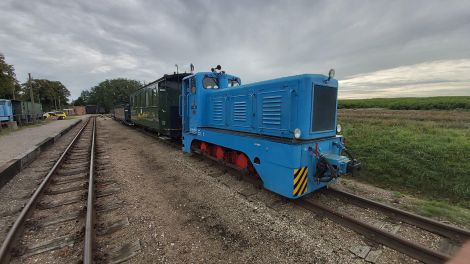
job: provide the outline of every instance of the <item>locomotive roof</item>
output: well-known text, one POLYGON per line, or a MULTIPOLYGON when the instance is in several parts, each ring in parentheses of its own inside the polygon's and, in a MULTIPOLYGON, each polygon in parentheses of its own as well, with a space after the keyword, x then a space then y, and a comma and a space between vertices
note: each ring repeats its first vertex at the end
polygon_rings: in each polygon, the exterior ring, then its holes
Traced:
MULTIPOLYGON (((278 82, 282 80, 284 81, 288 81, 300 78, 310 78, 315 79, 318 81, 323 81, 323 82, 328 79, 328 76, 321 74, 315 74, 305 73, 303 74, 294 75, 288 76, 280 77, 272 79, 243 84, 240 86, 248 86, 264 84, 269 84, 274 82, 278 82)), ((189 74, 185 77, 182 80, 187 79, 197 75, 201 75, 214 74, 211 72, 197 72, 197 73, 189 75, 189 74)), ((328 86, 332 86, 337 87, 338 83, 337 79, 332 78, 332 79, 327 82, 329 83, 324 83, 328 86)), ((228 76, 238 78, 237 76, 224 73, 228 76)))
POLYGON ((301 78, 310 78, 314 79, 319 82, 325 82, 325 86, 332 86, 337 87, 338 83, 337 79, 332 78, 326 83, 325 81, 328 79, 328 76, 321 74, 315 74, 306 73, 302 74, 288 76, 280 77, 272 79, 260 81, 252 82, 253 83, 244 84, 244 86, 258 85, 263 84, 269 84, 274 82, 295 80, 301 78))

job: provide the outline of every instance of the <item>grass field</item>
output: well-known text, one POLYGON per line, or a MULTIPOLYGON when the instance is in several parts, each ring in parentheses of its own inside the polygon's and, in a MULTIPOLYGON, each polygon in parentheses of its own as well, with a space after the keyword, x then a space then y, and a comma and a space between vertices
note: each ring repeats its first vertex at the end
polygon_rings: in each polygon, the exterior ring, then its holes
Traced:
POLYGON ((370 109, 340 109, 339 114, 339 122, 343 126, 347 144, 356 154, 363 165, 363 169, 358 179, 367 182, 383 187, 416 195, 438 201, 446 201, 470 208, 470 111, 426 111, 404 110, 370 109))
POLYGON ((363 99, 351 99, 339 100, 339 108, 345 108, 349 109, 354 108, 382 108, 398 110, 448 110, 461 109, 470 110, 470 96, 450 96, 448 97, 442 97, 404 98, 385 98, 363 99))

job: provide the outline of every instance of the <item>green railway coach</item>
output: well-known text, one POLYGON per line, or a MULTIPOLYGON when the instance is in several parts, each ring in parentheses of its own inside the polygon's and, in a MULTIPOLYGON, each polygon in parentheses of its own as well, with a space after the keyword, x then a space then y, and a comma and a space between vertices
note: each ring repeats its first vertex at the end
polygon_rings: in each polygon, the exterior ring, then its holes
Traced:
POLYGON ((179 74, 167 75, 153 82, 148 84, 131 94, 130 98, 131 110, 131 119, 134 124, 154 131, 161 135, 168 136, 174 138, 181 136, 181 118, 179 112, 179 103, 181 92, 181 83, 183 78, 189 74, 183 73, 185 74, 179 74))

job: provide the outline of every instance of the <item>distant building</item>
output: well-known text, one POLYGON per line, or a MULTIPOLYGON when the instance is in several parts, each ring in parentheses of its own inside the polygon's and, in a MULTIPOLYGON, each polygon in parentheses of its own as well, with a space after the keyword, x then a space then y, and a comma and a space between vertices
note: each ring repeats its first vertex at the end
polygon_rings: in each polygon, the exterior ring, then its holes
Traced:
POLYGON ((63 109, 63 110, 66 114, 68 116, 75 115, 74 109, 72 108, 66 108, 68 109, 63 109))
POLYGON ((75 115, 84 115, 86 114, 86 110, 85 106, 73 106, 73 110, 75 115))
POLYGON ((86 108, 86 113, 89 114, 104 114, 105 112, 105 111, 104 107, 95 105, 87 105, 86 108))

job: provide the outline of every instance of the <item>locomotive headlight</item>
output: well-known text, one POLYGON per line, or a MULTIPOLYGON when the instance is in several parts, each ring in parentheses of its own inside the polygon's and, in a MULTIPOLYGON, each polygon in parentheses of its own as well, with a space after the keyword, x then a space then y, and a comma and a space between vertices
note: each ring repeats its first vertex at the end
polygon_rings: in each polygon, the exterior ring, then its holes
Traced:
POLYGON ((301 130, 299 128, 295 128, 297 129, 294 129, 294 137, 297 139, 299 139, 301 135, 301 130))
POLYGON ((336 132, 339 133, 341 132, 342 128, 340 124, 337 124, 336 128, 336 132))

